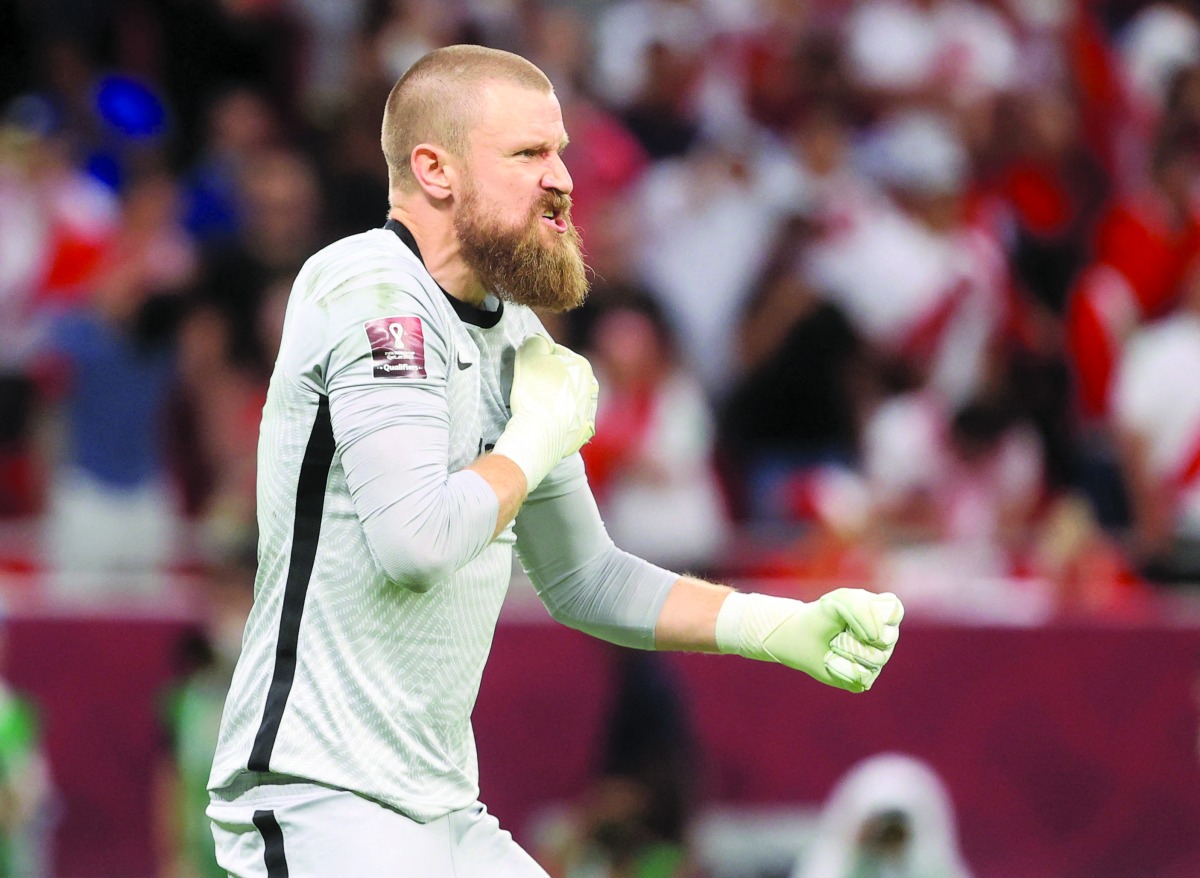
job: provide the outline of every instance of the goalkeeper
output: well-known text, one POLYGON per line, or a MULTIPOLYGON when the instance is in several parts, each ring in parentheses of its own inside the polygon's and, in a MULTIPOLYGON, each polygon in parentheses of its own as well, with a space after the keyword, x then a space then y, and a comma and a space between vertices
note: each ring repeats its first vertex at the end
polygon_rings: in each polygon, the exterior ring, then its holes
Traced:
POLYGON ((857 692, 870 688, 895 647, 902 610, 895 597, 841 588, 812 603, 748 594, 666 571, 617 549, 605 533, 577 451, 593 433, 597 388, 586 360, 549 340, 532 309, 563 310, 581 303, 587 287, 578 236, 570 220, 571 179, 561 159, 566 140, 559 103, 543 73, 519 56, 480 47, 448 47, 422 57, 397 83, 385 106, 382 143, 389 169, 391 210, 386 226, 335 242, 309 259, 294 283, 262 421, 258 469, 259 564, 253 604, 223 717, 210 783, 210 816, 221 866, 234 876, 384 876, 534 878, 546 875, 478 803, 478 771, 470 717, 516 553, 555 620, 632 648, 723 652, 788 665, 830 685, 857 692))

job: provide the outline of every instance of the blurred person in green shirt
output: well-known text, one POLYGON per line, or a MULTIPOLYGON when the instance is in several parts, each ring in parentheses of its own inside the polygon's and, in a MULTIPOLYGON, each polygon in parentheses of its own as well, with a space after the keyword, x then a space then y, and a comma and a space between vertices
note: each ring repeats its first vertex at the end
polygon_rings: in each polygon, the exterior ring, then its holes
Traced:
POLYGON ((161 714, 166 740, 158 775, 160 875, 164 878, 225 878, 227 873, 216 863, 213 835, 205 811, 209 801, 207 788, 223 707, 240 648, 242 631, 252 600, 255 563, 252 548, 249 553, 235 553, 214 565, 204 578, 199 602, 204 624, 186 633, 179 643, 180 663, 186 673, 163 695, 161 714))
MULTIPOLYGON (((41 729, 34 703, 14 689, 0 676, 0 878, 41 878, 50 874, 48 831, 52 815, 53 792, 47 760, 43 751, 41 729)), ((2 674, 7 645, 8 609, 0 601, 0 674, 2 674)))

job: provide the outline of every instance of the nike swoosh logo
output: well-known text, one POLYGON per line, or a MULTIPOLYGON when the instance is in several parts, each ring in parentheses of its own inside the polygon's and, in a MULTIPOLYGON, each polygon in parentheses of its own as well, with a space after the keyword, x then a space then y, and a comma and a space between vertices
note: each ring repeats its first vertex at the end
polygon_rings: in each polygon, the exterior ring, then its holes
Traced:
POLYGON ((469 361, 465 361, 460 358, 456 358, 457 365, 459 370, 464 370, 471 367, 473 363, 469 361))

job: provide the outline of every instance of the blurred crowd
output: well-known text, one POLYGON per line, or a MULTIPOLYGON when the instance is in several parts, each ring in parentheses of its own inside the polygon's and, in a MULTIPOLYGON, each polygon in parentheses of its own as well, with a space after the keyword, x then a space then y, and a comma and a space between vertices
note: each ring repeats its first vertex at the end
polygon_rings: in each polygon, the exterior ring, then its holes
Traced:
MULTIPOLYGON (((605 519, 618 545, 665 565, 725 578, 776 577, 794 591, 852 582, 899 591, 907 603, 986 613, 1031 599, 1037 607, 1111 608, 1160 584, 1200 582, 1200 15, 1200 2, 1091 0, 18 0, 0 4, 0 565, 92 575, 206 569, 206 631, 184 646, 189 673, 165 699, 160 841, 165 875, 206 875, 214 868, 197 806, 253 577, 257 427, 292 280, 308 255, 339 237, 382 225, 389 205, 378 131, 387 91, 414 60, 438 45, 473 41, 522 53, 549 73, 564 107, 575 216, 592 270, 593 293, 580 311, 544 317, 555 337, 590 357, 603 386, 596 436, 583 453, 605 519), (33 550, 3 537, 28 526, 39 535, 33 550)), ((645 656, 625 656, 618 669, 623 696, 595 791, 539 853, 554 875, 690 875, 685 832, 694 790, 669 683, 645 656), (660 709, 659 737, 646 733, 650 704, 660 709)), ((830 796, 822 837, 795 875, 963 874, 949 802, 925 769, 894 755, 859 768, 830 796)), ((35 721, 18 700, 0 704, 0 776, 32 771, 38 808, 0 788, 0 836, 46 805, 35 721)))
POLYGON ((383 223, 388 179, 377 141, 383 100, 397 76, 430 47, 477 41, 531 57, 555 82, 569 133, 574 209, 593 273, 593 293, 581 311, 545 319, 555 336, 592 358, 603 387, 598 433, 584 455, 605 518, 619 544, 661 563, 728 577, 781 576, 792 582, 871 581, 921 601, 997 602, 1024 581, 1058 601, 1101 607, 1151 583, 1200 581, 1200 381, 1200 30, 1200 3, 1051 0, 301 0, 17 0, 0 12, 0 517, 39 526, 36 564, 59 570, 163 570, 253 544, 256 428, 291 282, 303 261, 324 243, 383 223))

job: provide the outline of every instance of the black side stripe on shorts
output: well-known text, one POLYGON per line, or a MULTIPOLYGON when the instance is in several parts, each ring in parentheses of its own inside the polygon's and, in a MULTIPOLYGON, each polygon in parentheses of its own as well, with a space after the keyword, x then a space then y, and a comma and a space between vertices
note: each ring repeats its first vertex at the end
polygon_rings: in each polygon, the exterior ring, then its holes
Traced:
POLYGON ((268 771, 271 756, 295 676, 299 631, 307 592, 315 561, 320 531, 327 480, 334 453, 334 443, 328 398, 322 395, 303 459, 298 480, 292 545, 279 628, 273 673, 266 700, 263 716, 255 738, 247 765, 250 771, 268 771))
POLYGON ((264 841, 264 860, 267 872, 267 878, 288 878, 289 871, 285 855, 283 836, 280 826, 271 810, 256 810, 251 821, 258 830, 264 841))

